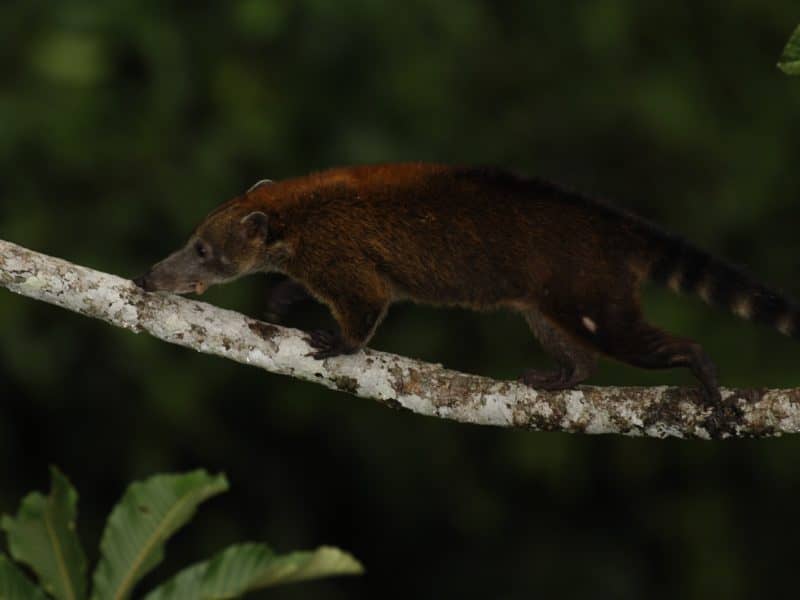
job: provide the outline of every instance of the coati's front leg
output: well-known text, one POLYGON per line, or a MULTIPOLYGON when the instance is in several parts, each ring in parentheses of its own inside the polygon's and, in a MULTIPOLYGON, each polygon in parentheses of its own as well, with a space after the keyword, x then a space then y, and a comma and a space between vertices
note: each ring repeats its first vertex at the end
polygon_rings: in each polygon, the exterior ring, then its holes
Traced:
POLYGON ((289 307, 293 304, 309 299, 311 296, 304 286, 300 283, 290 278, 286 278, 273 285, 269 290, 267 296, 267 308, 266 313, 271 320, 278 321, 282 320, 287 315, 289 307))
POLYGON ((314 295, 327 304, 339 325, 339 332, 315 331, 308 334, 305 340, 316 350, 307 354, 319 360, 343 354, 352 354, 364 347, 385 315, 391 300, 390 286, 376 274, 349 272, 346 276, 336 277, 342 273, 328 273, 327 283, 320 285, 315 282, 308 281, 309 288, 314 290, 314 295))

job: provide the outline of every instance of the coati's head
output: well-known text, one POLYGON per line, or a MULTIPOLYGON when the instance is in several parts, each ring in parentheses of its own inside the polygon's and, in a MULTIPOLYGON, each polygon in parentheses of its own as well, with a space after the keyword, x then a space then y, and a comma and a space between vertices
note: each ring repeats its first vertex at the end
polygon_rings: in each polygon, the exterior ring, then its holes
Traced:
POLYGON ((276 216, 264 211, 263 205, 256 205, 248 199, 248 194, 268 180, 256 184, 244 195, 229 201, 210 213, 194 231, 185 246, 155 265, 145 274, 133 280, 137 285, 147 291, 167 291, 180 294, 193 293, 201 294, 212 285, 228 282, 251 273, 279 269, 281 260, 286 254, 286 249, 280 238, 280 227, 276 216))

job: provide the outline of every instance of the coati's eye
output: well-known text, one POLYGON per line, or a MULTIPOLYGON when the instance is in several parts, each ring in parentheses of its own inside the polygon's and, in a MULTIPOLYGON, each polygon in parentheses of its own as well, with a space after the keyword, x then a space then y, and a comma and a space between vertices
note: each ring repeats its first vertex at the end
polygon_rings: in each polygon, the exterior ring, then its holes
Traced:
POLYGON ((198 241, 195 245, 195 251, 198 256, 202 259, 207 258, 208 254, 208 250, 206 246, 202 241, 198 241))

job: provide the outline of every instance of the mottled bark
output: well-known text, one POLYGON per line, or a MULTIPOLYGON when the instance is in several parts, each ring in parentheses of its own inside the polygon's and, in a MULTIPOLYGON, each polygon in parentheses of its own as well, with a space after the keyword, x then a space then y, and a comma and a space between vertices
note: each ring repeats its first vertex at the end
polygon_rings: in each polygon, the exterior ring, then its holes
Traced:
POLYGON ((449 370, 437 365, 372 350, 321 361, 305 356, 310 349, 297 330, 257 321, 238 313, 174 295, 144 293, 126 279, 82 267, 0 240, 0 286, 17 293, 53 304, 137 332, 147 332, 159 339, 277 373, 285 374, 413 412, 470 423, 546 431, 586 433, 614 433, 637 436, 713 439, 729 437, 765 437, 800 431, 800 389, 776 390, 723 390, 723 404, 713 409, 703 406, 697 390, 665 387, 585 387, 563 392, 538 392, 516 382, 495 380, 449 370))

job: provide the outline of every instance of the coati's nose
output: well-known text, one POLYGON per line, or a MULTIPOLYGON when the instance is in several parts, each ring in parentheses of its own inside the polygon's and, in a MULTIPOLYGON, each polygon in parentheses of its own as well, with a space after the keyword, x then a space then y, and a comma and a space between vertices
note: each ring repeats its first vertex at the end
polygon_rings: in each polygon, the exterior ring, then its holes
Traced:
POLYGON ((140 288, 146 291, 153 291, 151 282, 148 277, 149 272, 133 279, 134 284, 140 288))

